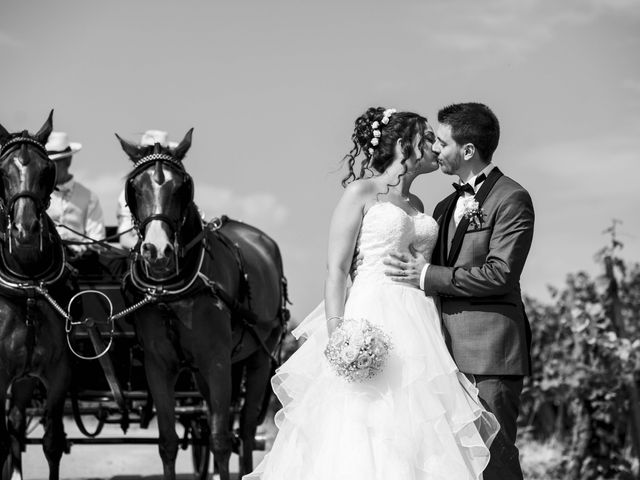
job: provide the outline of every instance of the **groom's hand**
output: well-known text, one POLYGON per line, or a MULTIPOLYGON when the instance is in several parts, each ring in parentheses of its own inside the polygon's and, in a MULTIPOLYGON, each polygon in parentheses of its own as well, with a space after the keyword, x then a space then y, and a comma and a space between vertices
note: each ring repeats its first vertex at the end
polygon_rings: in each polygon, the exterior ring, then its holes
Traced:
POLYGON ((405 254, 396 254, 392 253, 382 262, 389 267, 385 272, 387 276, 398 282, 410 284, 419 288, 421 275, 423 269, 427 262, 423 256, 410 245, 409 248, 409 255, 405 254))

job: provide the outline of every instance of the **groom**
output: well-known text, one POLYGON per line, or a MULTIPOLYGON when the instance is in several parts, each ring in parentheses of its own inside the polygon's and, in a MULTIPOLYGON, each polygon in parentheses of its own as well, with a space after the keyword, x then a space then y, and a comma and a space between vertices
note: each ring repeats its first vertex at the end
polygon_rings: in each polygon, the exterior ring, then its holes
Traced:
POLYGON ((474 377, 481 399, 500 422, 501 430, 491 446, 491 460, 483 475, 485 480, 523 479, 516 445, 516 425, 524 376, 530 373, 530 329, 521 298, 520 277, 533 238, 534 214, 531 198, 524 188, 501 172, 491 161, 499 139, 499 121, 487 106, 477 103, 461 103, 443 108, 438 114, 437 140, 431 149, 437 154, 442 173, 459 177, 453 192, 436 206, 433 216, 439 223, 439 234, 430 265, 420 257, 395 256, 385 262, 392 267, 387 274, 398 280, 418 285, 428 294, 440 297, 445 340, 461 372, 474 377))

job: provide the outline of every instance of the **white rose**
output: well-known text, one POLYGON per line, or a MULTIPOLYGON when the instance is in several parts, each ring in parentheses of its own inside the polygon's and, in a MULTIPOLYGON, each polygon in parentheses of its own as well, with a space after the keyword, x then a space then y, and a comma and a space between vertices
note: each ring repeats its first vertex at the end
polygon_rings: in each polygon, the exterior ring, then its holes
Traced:
POLYGON ((474 197, 470 197, 466 199, 465 198, 464 209, 468 211, 477 209, 479 205, 477 201, 476 201, 474 197))
POLYGON ((358 368, 361 369, 370 367, 372 363, 372 359, 369 355, 365 354, 363 354, 358 358, 357 363, 358 368))
POLYGON ((389 123, 389 117, 387 117, 386 116, 380 121, 385 125, 389 123))
POLYGON ((350 363, 357 359, 359 353, 359 349, 357 348, 350 347, 344 349, 341 356, 342 360, 346 362, 346 363, 350 363))
POLYGON ((381 134, 380 130, 374 130, 373 132, 373 136, 376 137, 380 137, 381 135, 381 134))
POLYGON ((379 127, 379 123, 378 121, 374 121, 371 125, 372 129, 377 129, 379 127))
POLYGON ((373 146, 377 146, 379 142, 378 138, 374 137, 373 139, 372 137, 371 143, 373 146))

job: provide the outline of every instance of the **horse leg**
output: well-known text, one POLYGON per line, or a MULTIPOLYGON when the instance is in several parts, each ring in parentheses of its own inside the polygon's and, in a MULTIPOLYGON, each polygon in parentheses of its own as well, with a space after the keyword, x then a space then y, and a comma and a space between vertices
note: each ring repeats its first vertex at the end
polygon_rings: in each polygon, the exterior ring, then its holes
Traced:
POLYGON ((8 383, 9 383, 5 375, 1 375, 0 378, 0 468, 4 465, 9 455, 11 442, 7 426, 6 417, 7 419, 5 408, 7 395, 8 383))
POLYGON ((22 479, 22 452, 24 447, 26 435, 26 409, 32 397, 37 379, 30 377, 25 377, 15 381, 12 387, 12 398, 7 425, 10 444, 11 472, 11 479, 22 479))
POLYGON ((49 466, 49 480, 58 480, 59 476, 60 459, 66 448, 66 436, 64 430, 63 419, 65 398, 68 390, 71 378, 71 365, 67 362, 61 362, 50 367, 46 373, 46 402, 44 422, 43 450, 49 466))
POLYGON ((271 358, 260 348, 245 360, 246 370, 246 382, 245 401, 241 413, 240 419, 241 455, 240 475, 251 473, 253 469, 253 453, 255 441, 255 436, 266 393, 271 375, 271 358))
POLYGON ((175 385, 178 374, 178 361, 173 351, 169 357, 174 357, 174 361, 167 363, 167 359, 145 353, 145 370, 150 391, 156 407, 159 435, 159 454, 163 463, 163 475, 165 480, 176 480, 175 465, 179 442, 175 427, 175 385))
POLYGON ((214 457, 214 461, 221 480, 230 480, 229 461, 232 450, 232 438, 230 428, 231 387, 231 363, 228 343, 226 347, 221 345, 219 349, 215 348, 199 349, 200 353, 195 359, 195 363, 208 386, 209 395, 207 402, 210 412, 210 427, 211 433, 210 444, 214 457))

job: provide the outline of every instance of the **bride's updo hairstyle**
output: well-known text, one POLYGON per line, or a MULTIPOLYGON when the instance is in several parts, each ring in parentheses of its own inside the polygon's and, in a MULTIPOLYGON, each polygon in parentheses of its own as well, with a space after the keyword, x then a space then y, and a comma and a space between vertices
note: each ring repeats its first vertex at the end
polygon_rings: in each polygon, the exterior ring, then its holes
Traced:
POLYGON ((403 155, 402 164, 413 152, 413 142, 416 134, 421 134, 420 147, 422 149, 423 140, 422 135, 427 128, 428 122, 426 118, 413 112, 397 112, 393 109, 386 109, 382 107, 370 107, 367 111, 356 119, 354 131, 351 137, 353 148, 344 158, 348 167, 348 174, 342 181, 343 187, 357 179, 373 176, 372 168, 379 173, 383 173, 394 161, 396 143, 400 138, 403 155), (358 156, 363 156, 358 174, 353 170, 358 156))

